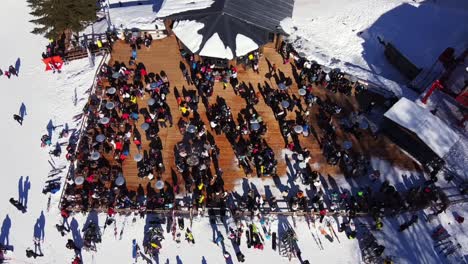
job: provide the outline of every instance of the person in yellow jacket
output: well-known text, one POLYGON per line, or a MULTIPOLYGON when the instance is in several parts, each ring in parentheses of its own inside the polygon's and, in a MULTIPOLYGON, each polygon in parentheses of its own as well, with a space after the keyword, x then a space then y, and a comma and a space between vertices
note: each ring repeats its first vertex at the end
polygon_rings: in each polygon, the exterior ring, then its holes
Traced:
POLYGON ((103 47, 103 44, 101 40, 102 39, 98 39, 96 42, 96 44, 99 49, 103 47))
POLYGON ((185 237, 188 242, 191 243, 195 244, 195 241, 192 233, 188 227, 186 230, 185 237))
POLYGON ((130 101, 134 104, 138 103, 137 102, 137 97, 133 95, 130 97, 130 101))

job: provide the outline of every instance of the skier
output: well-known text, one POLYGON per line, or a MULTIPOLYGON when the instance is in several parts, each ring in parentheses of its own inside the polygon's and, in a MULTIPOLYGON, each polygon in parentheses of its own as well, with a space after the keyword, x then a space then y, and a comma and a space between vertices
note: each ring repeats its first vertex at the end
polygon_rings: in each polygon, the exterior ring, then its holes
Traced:
POLYGON ((16 208, 24 213, 26 212, 26 208, 18 201, 13 198, 10 198, 9 201, 10 203, 16 207, 16 208))
POLYGON ((81 258, 78 256, 76 256, 73 261, 72 264, 82 264, 81 258))
POLYGON ((10 74, 17 76, 18 76, 16 69, 11 65, 9 66, 9 70, 8 70, 10 74))
POLYGON ((77 252, 77 255, 80 251, 80 248, 77 246, 76 245, 72 239, 68 239, 67 243, 66 244, 66 248, 74 250, 76 254, 77 252))
POLYGON ((27 248, 26 251, 26 256, 29 258, 33 257, 35 258, 45 256, 41 253, 39 254, 32 250, 33 249, 27 248))
POLYGON ((195 241, 192 233, 188 227, 187 227, 185 235, 186 240, 190 243, 196 244, 195 243, 195 241))
POLYGON ((44 134, 41 138, 41 147, 50 146, 51 144, 51 140, 50 136, 49 136, 46 134, 44 134))
POLYGON ((413 215, 409 221, 404 223, 401 226, 400 224, 399 232, 401 232, 405 230, 415 223, 417 222, 418 218, 418 216, 417 215, 413 215))
POLYGON ((16 121, 21 125, 22 125, 23 119, 22 117, 16 114, 14 114, 13 117, 15 121, 16 121))

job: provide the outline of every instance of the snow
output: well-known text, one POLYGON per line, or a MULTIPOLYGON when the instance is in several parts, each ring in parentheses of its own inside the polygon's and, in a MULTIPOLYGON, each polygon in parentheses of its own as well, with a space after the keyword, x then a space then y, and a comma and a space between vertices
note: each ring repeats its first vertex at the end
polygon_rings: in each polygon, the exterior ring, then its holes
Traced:
POLYGON ((428 110, 405 98, 402 98, 383 115, 403 127, 407 128, 416 135, 440 157, 444 157, 445 155, 450 149, 459 139, 459 135, 455 132, 442 121, 428 110))
POLYGON ((258 49, 258 45, 251 39, 241 34, 237 34, 236 37, 236 56, 241 56, 245 55, 250 52, 254 50, 258 49))
POLYGON ((135 6, 130 6, 119 8, 110 8, 109 12, 112 24, 118 29, 126 29, 137 28, 143 30, 154 30, 156 24, 159 29, 165 28, 163 23, 158 19, 156 14, 153 10, 152 5, 137 5, 135 6))
POLYGON ((196 21, 182 20, 174 22, 173 31, 177 37, 190 51, 195 52, 199 50, 202 42, 203 37, 204 36, 198 33, 204 26, 204 24, 196 21))
POLYGON ((314 0, 296 0, 292 18, 287 18, 281 22, 282 28, 289 33, 297 52, 304 52, 308 59, 315 60, 320 64, 340 69, 348 73, 373 84, 393 91, 397 96, 414 97, 414 93, 405 86, 408 82, 386 59, 383 52, 383 47, 377 40, 378 36, 393 44, 418 67, 429 68, 444 49, 450 46, 457 48, 460 53, 467 47, 468 25, 468 2, 455 0, 443 1, 420 1, 398 0, 389 1, 377 0, 330 0, 326 1, 314 0))
MULTIPOLYGON (((2 27, 2 33, 15 41, 3 41, 0 45, 0 69, 5 70, 10 64, 19 66, 19 77, 0 77, 0 84, 6 99, 0 106, 0 113, 3 124, 0 147, 3 151, 0 157, 4 178, 0 195, 1 220, 0 242, 14 247, 14 251, 8 251, 7 258, 12 258, 8 263, 70 263, 75 253, 65 248, 66 240, 72 238, 79 242, 82 235, 81 229, 87 219, 96 218, 101 229, 105 219, 105 214, 76 214, 70 217, 71 232, 62 238, 54 226, 62 221, 58 207, 60 192, 51 196, 50 212, 46 211, 48 195, 43 195, 42 190, 51 166, 47 162, 52 159, 48 153, 52 147, 40 148, 40 137, 47 132, 46 126, 51 121, 54 126, 67 124, 71 130, 81 126, 74 116, 81 113, 88 96, 87 91, 92 85, 95 68, 90 66, 87 59, 77 60, 63 66, 62 73, 43 72, 45 68, 40 56, 47 44, 47 39, 29 33, 34 26, 27 21, 32 19, 25 1, 4 0, 0 12, 0 24, 16 26, 2 27), (18 193, 28 176, 31 183, 29 191, 24 191, 27 201, 27 213, 21 213, 8 202, 9 197, 18 198, 18 193), (34 250, 33 237, 43 235, 42 251, 45 256, 34 259, 27 259, 24 252, 29 246, 34 250), (27 109, 22 127, 12 119, 23 103, 27 109)), ((428 234, 437 224, 443 224, 457 241, 461 242, 465 255, 468 243, 466 226, 453 222, 453 213, 467 216, 467 207, 460 206, 452 208, 432 223, 428 224, 421 221, 403 234, 396 232, 397 221, 402 222, 403 218, 385 220, 385 226, 382 240, 388 253, 399 256, 397 263, 447 263, 434 250, 428 234)), ((212 229, 207 218, 194 219, 193 229, 196 245, 189 245, 185 240, 180 244, 175 243, 167 233, 157 263, 226 263, 220 248, 212 242, 212 229)), ((137 218, 134 224, 130 216, 118 216, 116 225, 119 234, 125 224, 125 231, 121 239, 115 238, 113 226, 107 227, 103 236, 103 242, 97 245, 97 252, 82 252, 84 263, 133 263, 131 244, 134 238, 141 245, 145 223, 145 219, 137 218)), ((348 240, 342 233, 338 233, 341 243, 331 243, 321 237, 325 250, 319 250, 312 238, 313 227, 310 231, 305 221, 297 218, 297 231, 303 258, 315 263, 362 263, 359 246, 355 240, 348 240)), ((246 263, 298 263, 297 259, 289 262, 271 250, 271 242, 267 242, 264 250, 247 249, 244 237, 240 248, 246 256, 246 263)), ((393 167, 386 162, 372 159, 372 165, 383 171, 382 177, 396 183, 401 182, 402 170, 393 167)), ((266 186, 275 186, 271 178, 263 179, 251 178, 251 182, 258 186, 261 193, 266 186)), ((225 227, 218 224, 217 229, 224 235, 227 250, 235 260, 234 247, 227 238, 225 227)), ((69 138, 57 139, 61 126, 52 132, 52 142, 66 143, 69 138)), ((351 189, 353 184, 336 174, 338 185, 351 189)), ((291 222, 292 218, 278 218, 272 227, 272 231, 279 231, 278 223, 291 222)), ((53 158, 56 168, 67 164, 62 153, 61 159, 53 158)), ((286 175, 280 178, 283 185, 291 184, 286 175)), ((219 37, 212 40, 212 44, 219 44, 219 37)), ((101 58, 95 58, 97 64, 101 58)), ((277 188, 271 188, 277 194, 277 188)), ((67 146, 62 146, 64 153, 67 146)), ((138 263, 146 263, 140 259, 138 263)), ((65 172, 59 175, 65 177, 65 172)))
POLYGON ((196 10, 205 9, 211 6, 214 2, 213 0, 164 0, 164 1, 161 7, 157 13, 157 17, 163 18, 173 14, 192 10, 196 10))
POLYGON ((220 58, 227 59, 229 60, 233 58, 233 54, 230 48, 230 47, 224 45, 218 34, 219 33, 214 33, 206 42, 202 49, 199 53, 199 55, 203 56, 220 58))

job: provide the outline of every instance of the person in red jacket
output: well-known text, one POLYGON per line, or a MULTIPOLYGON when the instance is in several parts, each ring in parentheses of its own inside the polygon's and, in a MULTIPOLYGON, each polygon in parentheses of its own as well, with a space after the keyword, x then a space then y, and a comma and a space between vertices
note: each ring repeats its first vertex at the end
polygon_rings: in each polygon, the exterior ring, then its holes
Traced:
POLYGON ((79 256, 76 256, 72 263, 73 264, 82 264, 82 262, 79 256))

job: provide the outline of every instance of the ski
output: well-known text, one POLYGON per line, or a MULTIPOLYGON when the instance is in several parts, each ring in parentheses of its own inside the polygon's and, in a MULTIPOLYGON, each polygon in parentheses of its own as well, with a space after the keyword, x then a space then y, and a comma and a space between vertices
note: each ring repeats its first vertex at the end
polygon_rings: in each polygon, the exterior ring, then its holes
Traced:
POLYGON ((122 240, 122 238, 125 227, 127 221, 127 217, 126 215, 123 223, 122 228, 119 235, 119 240, 122 240))
POLYGON ((51 204, 51 194, 49 194, 47 204, 47 212, 49 212, 51 204))
POLYGON ((175 242, 176 238, 177 224, 177 222, 175 216, 175 210, 172 210, 172 229, 171 227, 173 239, 175 242))
POLYGON ((338 243, 341 243, 337 235, 337 234, 334 229, 331 223, 331 221, 327 220, 327 223, 326 223, 330 231, 334 236, 337 239, 338 243))
POLYGON ((249 230, 246 230, 247 245, 248 248, 251 248, 251 245, 250 232, 249 230))
POLYGON ((311 220, 312 224, 315 231, 315 238, 316 236, 319 243, 319 247, 323 250, 324 248, 319 235, 318 233, 318 229, 316 224, 316 220, 315 217, 312 219, 311 220))
MULTIPOLYGON (((305 218, 306 216, 306 221, 310 232, 319 249, 322 250, 323 250, 323 246, 319 242, 317 237, 312 230, 310 226, 310 222, 312 221, 310 218, 310 217, 309 213, 306 213, 305 218)), ((315 223, 313 225, 315 230, 315 223)))

